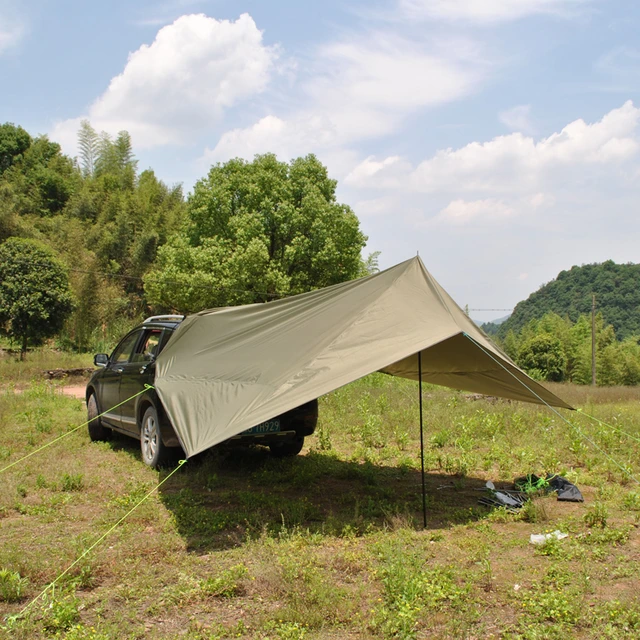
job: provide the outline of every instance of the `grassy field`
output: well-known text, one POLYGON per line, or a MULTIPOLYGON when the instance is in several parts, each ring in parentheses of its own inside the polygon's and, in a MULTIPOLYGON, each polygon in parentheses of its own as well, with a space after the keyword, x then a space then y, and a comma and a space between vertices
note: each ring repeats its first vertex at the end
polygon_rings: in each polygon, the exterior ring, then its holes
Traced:
MULTIPOLYGON (((640 636, 640 602, 637 589, 640 564, 640 488, 627 474, 640 478, 639 441, 592 423, 579 413, 561 412, 576 428, 545 408, 501 401, 473 400, 466 394, 430 387, 424 389, 428 525, 422 529, 417 390, 416 384, 376 374, 320 399, 320 425, 298 458, 273 460, 265 449, 212 451, 188 461, 21 618, 12 619, 94 542, 172 471, 153 472, 141 463, 137 443, 121 437, 102 444, 90 443, 84 428, 0 475, 0 637, 85 639, 128 638, 306 638, 631 638, 640 636), (579 485, 586 499, 584 504, 559 503, 552 495, 535 496, 518 515, 477 504, 487 479, 507 488, 518 475, 559 473, 579 485), (538 547, 529 544, 529 535, 558 529, 570 535, 538 547), (622 469, 587 442, 585 436, 611 455, 622 469)), ((61 395, 57 386, 40 380, 39 369, 86 365, 87 357, 70 359, 33 354, 25 365, 0 360, 0 469, 86 420, 83 402, 61 395)), ((640 439, 640 389, 598 389, 558 386, 552 390, 592 415, 640 439)))

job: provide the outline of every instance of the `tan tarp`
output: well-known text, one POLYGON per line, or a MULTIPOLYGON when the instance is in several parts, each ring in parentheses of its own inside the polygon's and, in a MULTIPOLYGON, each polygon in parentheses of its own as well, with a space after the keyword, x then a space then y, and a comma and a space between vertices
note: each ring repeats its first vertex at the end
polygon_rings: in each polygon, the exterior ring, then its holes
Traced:
POLYGON ((186 318, 158 359, 155 386, 188 456, 192 456, 247 429, 377 370, 418 380, 418 355, 421 351, 423 381, 479 393, 567 408, 571 407, 521 371, 489 341, 426 270, 418 256, 375 275, 274 302, 206 311, 186 318))

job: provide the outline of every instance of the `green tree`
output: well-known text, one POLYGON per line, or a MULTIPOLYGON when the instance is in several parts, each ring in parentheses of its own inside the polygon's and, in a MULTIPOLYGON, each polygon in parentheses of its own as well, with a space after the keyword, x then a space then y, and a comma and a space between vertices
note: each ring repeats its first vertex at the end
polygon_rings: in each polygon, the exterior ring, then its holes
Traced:
POLYGON ((62 154, 59 144, 49 141, 45 135, 32 140, 31 144, 22 154, 14 157, 11 165, 0 177, 1 181, 9 183, 16 197, 15 212, 21 215, 34 215, 44 217, 52 216, 61 213, 67 202, 78 186, 80 178, 79 172, 70 159, 62 154))
POLYGON ((197 183, 188 202, 188 220, 186 232, 158 250, 158 268, 145 277, 145 288, 149 301, 165 309, 176 309, 186 312, 214 306, 259 302, 327 286, 355 278, 364 273, 361 252, 367 238, 360 231, 358 219, 350 208, 335 201, 336 181, 330 179, 324 166, 312 154, 289 163, 279 162, 273 153, 255 157, 252 163, 237 159, 212 167, 207 177, 197 183))
POLYGON ((12 123, 5 123, 0 126, 0 176, 28 149, 32 142, 31 137, 22 127, 13 125, 12 123))
POLYGON ((0 324, 4 333, 21 344, 21 358, 24 359, 28 343, 35 344, 58 333, 73 308, 73 302, 66 270, 50 249, 32 240, 11 238, 0 245, 0 324))
POLYGON ((547 333, 540 333, 529 338, 522 343, 519 349, 517 363, 534 378, 551 381, 562 381, 564 377, 566 359, 561 340, 555 336, 547 333))

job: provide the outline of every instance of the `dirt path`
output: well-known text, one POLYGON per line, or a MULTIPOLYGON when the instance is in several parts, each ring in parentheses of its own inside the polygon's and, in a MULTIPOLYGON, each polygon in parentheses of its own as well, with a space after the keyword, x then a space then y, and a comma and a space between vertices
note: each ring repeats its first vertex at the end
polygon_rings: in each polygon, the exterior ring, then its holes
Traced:
POLYGON ((86 385, 72 385, 68 386, 64 386, 60 388, 63 394, 75 398, 84 399, 85 393, 86 385))
MULTIPOLYGON (((71 397, 79 399, 85 399, 85 394, 86 384, 74 384, 66 386, 60 386, 56 387, 56 390, 65 395, 71 397)), ((23 393, 24 389, 19 387, 0 387, 0 391, 11 389, 15 394, 19 394, 23 393)))

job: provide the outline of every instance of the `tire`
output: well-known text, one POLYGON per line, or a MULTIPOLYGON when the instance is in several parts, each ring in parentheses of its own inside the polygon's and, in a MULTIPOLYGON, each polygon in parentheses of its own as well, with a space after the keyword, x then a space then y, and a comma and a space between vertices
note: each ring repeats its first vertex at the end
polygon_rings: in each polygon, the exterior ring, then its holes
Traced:
POLYGON ((292 457, 298 455, 302 449, 304 444, 304 436, 297 436, 289 440, 282 442, 274 442, 269 445, 271 453, 274 457, 292 457))
POLYGON ((100 414, 95 396, 92 392, 87 402, 88 426, 88 431, 91 441, 107 441, 111 439, 113 434, 111 429, 103 425, 101 420, 98 416, 100 414))
POLYGON ((143 417, 140 432, 141 455, 144 463, 153 468, 157 468, 166 462, 168 455, 168 448, 163 444, 160 429, 158 415, 155 407, 151 406, 146 409, 143 417))

